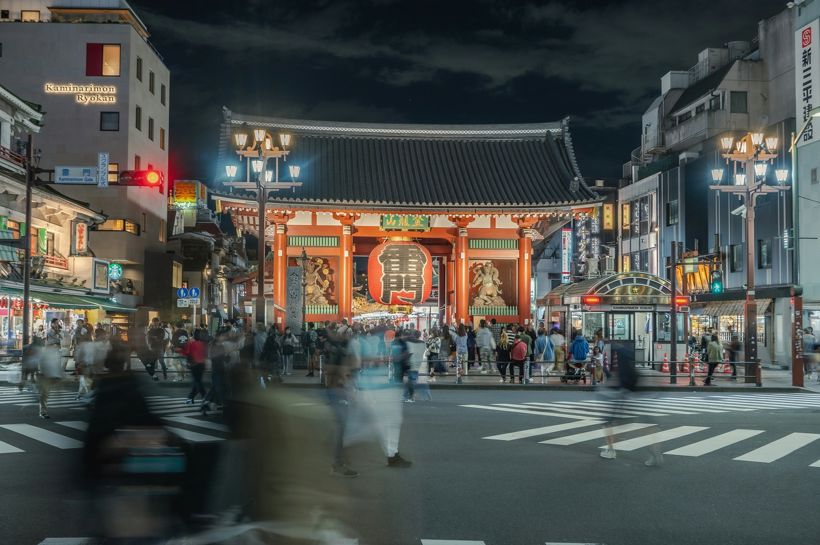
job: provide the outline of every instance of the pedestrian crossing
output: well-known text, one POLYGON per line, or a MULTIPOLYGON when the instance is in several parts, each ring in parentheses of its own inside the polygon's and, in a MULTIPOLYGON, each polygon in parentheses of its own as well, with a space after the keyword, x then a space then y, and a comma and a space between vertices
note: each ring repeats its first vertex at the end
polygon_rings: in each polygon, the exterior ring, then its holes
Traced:
POLYGON ((709 416, 725 413, 749 413, 755 411, 809 409, 820 409, 820 394, 745 394, 722 396, 637 398, 623 400, 597 399, 570 401, 503 403, 487 405, 461 405, 467 408, 538 415, 548 417, 562 415, 563 422, 482 437, 486 440, 506 442, 533 439, 543 445, 562 447, 581 446, 597 441, 599 449, 607 448, 603 441, 612 432, 616 440, 613 447, 616 451, 629 452, 647 448, 656 448, 669 457, 696 458, 708 455, 728 453, 728 458, 737 462, 767 464, 790 459, 806 463, 812 468, 820 468, 820 446, 820 433, 772 431, 743 428, 719 430, 713 427, 697 425, 664 426, 661 417, 673 415, 692 415, 709 416), (617 418, 608 429, 603 428, 613 417, 617 418))
POLYGON ((764 410, 780 410, 820 408, 820 394, 737 394, 721 396, 690 396, 682 397, 674 396, 651 398, 634 398, 620 400, 602 399, 590 399, 575 401, 528 402, 480 404, 464 404, 460 407, 490 411, 543 416, 572 420, 607 419, 614 417, 620 419, 636 419, 642 417, 661 417, 673 415, 700 415, 730 413, 747 413, 764 410))
MULTIPOLYGON (((83 445, 84 433, 88 426, 87 422, 79 418, 88 407, 83 400, 77 400, 75 392, 55 391, 49 397, 49 410, 53 420, 38 421, 36 425, 31 423, 14 423, 0 424, 0 455, 30 452, 43 445, 60 450, 80 449, 83 445)), ((228 428, 222 424, 201 418, 201 414, 198 405, 185 405, 185 397, 147 396, 146 401, 151 411, 162 418, 168 431, 189 442, 200 443, 223 441, 226 437, 228 428)), ((38 407, 36 394, 29 392, 20 392, 13 388, 0 388, 0 404, 19 406, 23 409, 31 406, 38 407)))
MULTIPOLYGON (((42 541, 37 545, 94 545, 96 541, 91 538, 57 538, 51 537, 42 541)), ((488 545, 484 540, 464 540, 442 539, 420 539, 420 545, 488 545)), ((534 545, 565 545, 605 545, 601 543, 579 542, 557 542, 553 541, 541 542, 533 541, 534 545)), ((340 545, 359 545, 358 539, 343 539, 333 541, 340 545)))

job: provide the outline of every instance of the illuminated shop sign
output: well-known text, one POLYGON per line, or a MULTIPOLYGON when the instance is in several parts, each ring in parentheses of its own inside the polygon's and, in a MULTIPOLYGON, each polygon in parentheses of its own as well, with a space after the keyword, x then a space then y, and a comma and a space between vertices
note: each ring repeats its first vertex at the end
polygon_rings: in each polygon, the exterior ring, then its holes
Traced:
POLYGON ((117 91, 116 86, 112 85, 85 84, 81 85, 70 83, 62 84, 46 83, 44 86, 44 93, 50 94, 74 95, 75 102, 82 105, 101 104, 115 104, 117 91))

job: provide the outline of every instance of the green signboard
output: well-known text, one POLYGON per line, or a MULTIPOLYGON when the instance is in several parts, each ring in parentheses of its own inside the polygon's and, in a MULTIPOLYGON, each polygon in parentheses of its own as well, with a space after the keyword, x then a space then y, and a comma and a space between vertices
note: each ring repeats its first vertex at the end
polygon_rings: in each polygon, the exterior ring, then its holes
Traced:
POLYGON ((429 231, 430 227, 430 216, 413 215, 389 214, 381 216, 381 228, 386 231, 429 231))

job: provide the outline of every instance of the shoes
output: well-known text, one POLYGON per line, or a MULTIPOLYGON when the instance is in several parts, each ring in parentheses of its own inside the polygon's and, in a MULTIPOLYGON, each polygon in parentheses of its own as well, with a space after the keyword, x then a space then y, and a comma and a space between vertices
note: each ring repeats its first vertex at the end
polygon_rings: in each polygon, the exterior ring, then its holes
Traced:
POLYGON ((505 383, 506 380, 503 378, 499 380, 499 383, 505 383))
POLYGON ((50 419, 50 416, 46 413, 42 414, 40 414, 40 418, 45 419, 50 419))
POLYGON ((611 448, 607 448, 600 451, 600 457, 607 459, 615 459, 616 457, 616 451, 611 448))
POLYGON ((210 404, 208 403, 203 403, 200 409, 200 412, 204 415, 202 416, 207 416, 208 412, 210 409, 210 404))
POLYGON ((187 399, 186 398, 185 404, 188 405, 192 405, 194 402, 195 401, 191 398, 187 399))
POLYGON ((731 376, 730 379, 731 380, 735 381, 737 380, 737 376, 731 376))
POLYGON ((153 381, 157 382, 159 381, 159 377, 155 375, 151 378, 153 378, 153 381))
POLYGON ((404 399, 404 402, 407 403, 413 403, 416 401, 413 399, 404 399))
POLYGON ((654 454, 644 462, 644 465, 648 467, 659 467, 663 465, 664 461, 662 454, 654 454))
POLYGON ((306 377, 314 377, 314 373, 312 372, 310 372, 306 374, 306 377))
POLYGON ((483 369, 480 373, 484 375, 488 374, 488 371, 484 370, 483 369))
POLYGON ((390 467, 403 468, 410 467, 413 463, 404 459, 397 453, 393 456, 387 458, 387 466, 390 467))
POLYGON ((356 471, 351 469, 345 465, 333 465, 331 471, 331 475, 334 476, 351 478, 356 477, 360 474, 356 471))
POLYGON ((703 386, 712 386, 711 382, 705 382, 704 381, 703 386))

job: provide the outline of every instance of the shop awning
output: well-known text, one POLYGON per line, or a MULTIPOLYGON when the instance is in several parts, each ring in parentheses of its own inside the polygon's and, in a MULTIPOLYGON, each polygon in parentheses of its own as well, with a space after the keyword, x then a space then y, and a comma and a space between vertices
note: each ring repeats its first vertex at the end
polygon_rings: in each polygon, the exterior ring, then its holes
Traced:
MULTIPOLYGON (((744 315, 744 307, 745 301, 741 300, 732 300, 728 301, 720 301, 708 302, 702 307, 693 307, 691 310, 692 314, 697 315, 720 316, 740 316, 744 315)), ((756 299, 757 309, 757 314, 760 316, 767 313, 772 302, 772 299, 756 299)))
MULTIPOLYGON (((67 309, 84 309, 89 310, 98 308, 101 306, 88 300, 91 298, 78 295, 36 291, 31 290, 30 294, 31 300, 35 302, 47 304, 50 308, 67 309)), ((0 296, 23 297, 23 290, 15 288, 10 288, 0 287, 0 296)))
POLYGON ((84 296, 83 299, 94 305, 95 308, 101 308, 107 312, 136 312, 135 308, 122 305, 113 301, 109 298, 102 297, 84 296))
MULTIPOLYGON (((0 244, 0 262, 4 262, 15 263, 19 261, 18 249, 8 245, 0 244)), ((1 236, 0 240, 2 240, 1 236)))

